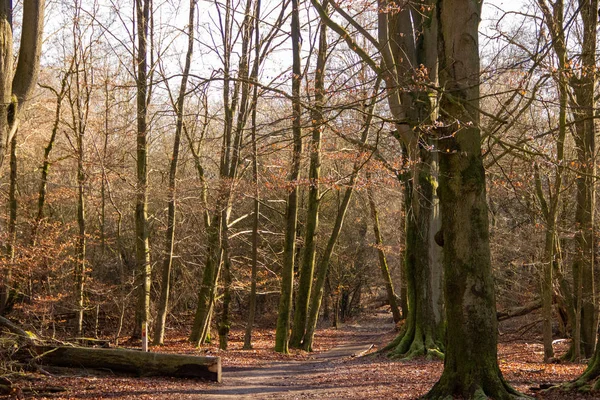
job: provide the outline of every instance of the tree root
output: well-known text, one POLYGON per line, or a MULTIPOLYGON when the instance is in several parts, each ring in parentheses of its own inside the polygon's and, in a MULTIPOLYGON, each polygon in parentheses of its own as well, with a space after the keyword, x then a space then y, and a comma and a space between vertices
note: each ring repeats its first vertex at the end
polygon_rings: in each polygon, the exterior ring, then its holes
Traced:
POLYGON ((481 386, 477 386, 471 393, 467 394, 463 393, 459 394, 453 393, 450 387, 448 390, 444 390, 436 385, 429 393, 422 397, 422 399, 429 400, 453 400, 456 394, 462 398, 466 398, 474 400, 486 400, 490 399, 505 400, 528 400, 533 398, 517 392, 509 386, 505 386, 503 390, 484 390, 481 386))
POLYGON ((388 345, 381 351, 388 354, 388 357, 393 359, 410 360, 419 357, 425 357, 428 359, 438 359, 443 360, 444 358, 443 346, 439 343, 429 334, 423 335, 418 329, 415 335, 414 329, 406 329, 401 333, 388 345))
POLYGON ((499 400, 533 399, 517 391, 506 382, 498 370, 498 375, 486 374, 477 378, 472 377, 475 381, 467 379, 467 381, 461 379, 457 376, 447 375, 443 374, 441 378, 427 394, 422 397, 422 399, 433 400, 450 400, 456 397, 468 399, 481 400, 486 400, 491 398, 499 400))

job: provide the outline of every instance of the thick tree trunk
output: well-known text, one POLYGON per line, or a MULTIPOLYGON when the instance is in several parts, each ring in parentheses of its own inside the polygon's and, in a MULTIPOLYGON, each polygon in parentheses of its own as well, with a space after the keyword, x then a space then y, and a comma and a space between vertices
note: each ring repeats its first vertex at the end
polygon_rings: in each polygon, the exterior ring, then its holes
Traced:
POLYGON ((0 167, 3 163, 6 147, 14 117, 8 115, 15 112, 16 98, 13 102, 12 95, 12 84, 13 64, 14 60, 13 53, 12 8, 12 1, 8 0, 1 0, 0 5, 0 103, 0 167))
MULTIPOLYGON (((594 89, 596 80, 594 72, 583 75, 578 86, 575 90, 577 105, 575 112, 575 140, 577 155, 578 174, 576 180, 576 201, 575 224, 577 231, 575 237, 576 250, 573 266, 573 276, 576 277, 575 288, 581 287, 582 296, 581 317, 581 349, 586 357, 591 357, 595 350, 598 320, 596 306, 596 301, 594 269, 595 249, 594 243, 595 197, 596 154, 595 137, 596 133, 594 111, 596 106, 594 89)), ((593 60, 591 66, 585 65, 583 71, 594 69, 593 60)), ((592 37, 588 40, 596 41, 592 37)))
POLYGON ((575 111, 578 122, 576 126, 576 141, 578 164, 582 170, 577 179, 577 192, 576 225, 578 229, 576 240, 578 251, 576 251, 576 261, 582 269, 582 290, 583 294, 581 339, 585 356, 589 357, 595 352, 598 318, 596 306, 596 295, 594 270, 595 258, 595 214, 596 194, 595 189, 596 177, 596 112, 597 104, 595 91, 597 82, 596 51, 597 46, 596 35, 598 24, 597 12, 598 8, 598 0, 587 2, 581 2, 582 6, 581 12, 583 24, 582 65, 582 74, 575 90, 576 100, 579 106, 575 111))
POLYGON ((393 357, 410 358, 417 356, 443 357, 444 341, 442 290, 442 280, 440 248, 433 238, 439 230, 439 214, 438 201, 435 191, 437 184, 436 174, 437 164, 434 156, 423 151, 420 164, 413 168, 413 177, 405 184, 406 207, 407 211, 406 218, 405 275, 409 310, 407 318, 406 328, 386 349, 390 350, 393 357))
MULTIPOLYGON (((42 42, 42 33, 44 22, 45 0, 24 0, 23 5, 23 21, 27 21, 22 25, 18 61, 15 71, 14 66, 13 44, 13 13, 11 0, 0 0, 0 167, 3 163, 7 143, 13 144, 13 137, 16 133, 19 123, 19 113, 24 103, 30 96, 37 83, 42 42)), ((12 289, 12 267, 3 273, 0 283, 0 315, 9 308, 12 289)), ((8 241, 12 241, 11 236, 8 241)))
POLYGON ((442 222, 447 328, 447 339, 443 373, 439 380, 425 397, 432 399, 445 399, 449 397, 511 399, 519 395, 504 380, 500 371, 497 358, 497 326, 494 287, 491 268, 485 178, 481 154, 479 123, 479 81, 478 28, 481 10, 481 2, 477 0, 447 0, 437 2, 439 33, 440 85, 446 89, 441 102, 441 109, 445 112, 446 129, 441 133, 439 142, 440 160, 440 180, 439 187, 442 222))
MULTIPOLYGON (((415 356, 424 355, 440 357, 443 350, 443 312, 441 250, 434 239, 440 228, 440 212, 436 193, 437 183, 437 154, 431 152, 426 145, 418 144, 414 138, 407 140, 405 135, 397 134, 395 138, 399 139, 412 166, 407 173, 409 180, 405 183, 406 239, 403 284, 406 285, 404 315, 407 319, 406 328, 395 340, 386 347, 394 357, 410 358, 415 356)), ((437 18, 433 1, 425 2, 425 10, 417 11, 406 4, 399 12, 388 17, 389 30, 392 37, 391 50, 397 60, 396 69, 399 83, 408 89, 398 93, 402 106, 394 116, 406 123, 397 127, 398 131, 409 128, 413 135, 417 133, 420 143, 436 144, 430 138, 430 128, 437 117, 437 94, 412 83, 420 65, 424 81, 437 85, 438 58, 437 51, 437 18)))
POLYGON ((3 104, 0 108, 0 166, 2 165, 5 153, 5 146, 12 141, 12 137, 18 129, 20 110, 31 95, 36 86, 39 69, 39 61, 41 53, 45 4, 45 0, 24 0, 23 5, 23 21, 17 65, 13 75, 12 0, 1 0, 0 5, 0 100, 3 104))

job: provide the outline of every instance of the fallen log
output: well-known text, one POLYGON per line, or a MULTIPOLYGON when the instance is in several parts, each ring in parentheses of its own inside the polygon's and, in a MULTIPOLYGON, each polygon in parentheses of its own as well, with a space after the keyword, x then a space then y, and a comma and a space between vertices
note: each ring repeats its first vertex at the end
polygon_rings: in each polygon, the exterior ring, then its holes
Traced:
POLYGON ((101 369, 105 369, 136 374, 140 376, 165 376, 189 378, 197 378, 221 383, 221 362, 220 357, 211 357, 137 351, 139 350, 98 348, 35 346, 33 355, 43 364, 67 367, 101 369))
POLYGON ((28 344, 34 344, 35 335, 31 334, 20 327, 6 318, 0 316, 0 327, 3 327, 7 329, 11 332, 19 337, 19 340, 28 344))
POLYGON ((497 321, 503 321, 512 318, 525 315, 538 309, 541 308, 542 304, 541 300, 538 299, 519 307, 503 311, 497 312, 497 321))

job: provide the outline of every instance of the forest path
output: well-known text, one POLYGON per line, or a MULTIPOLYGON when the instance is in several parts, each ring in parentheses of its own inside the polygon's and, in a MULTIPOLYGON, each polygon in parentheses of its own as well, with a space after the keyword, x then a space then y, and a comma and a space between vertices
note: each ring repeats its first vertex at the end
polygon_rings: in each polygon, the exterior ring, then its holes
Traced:
MULTIPOLYGON (((235 367, 223 366, 223 383, 203 390, 198 390, 194 393, 208 399, 238 399, 242 398, 265 399, 283 399, 336 398, 342 388, 339 381, 336 377, 344 363, 363 355, 376 345, 380 345, 384 335, 388 334, 394 327, 390 313, 377 312, 355 323, 343 324, 340 328, 340 343, 329 350, 314 354, 309 361, 273 362, 263 366, 235 367)), ((361 390, 358 386, 354 390, 361 390)))

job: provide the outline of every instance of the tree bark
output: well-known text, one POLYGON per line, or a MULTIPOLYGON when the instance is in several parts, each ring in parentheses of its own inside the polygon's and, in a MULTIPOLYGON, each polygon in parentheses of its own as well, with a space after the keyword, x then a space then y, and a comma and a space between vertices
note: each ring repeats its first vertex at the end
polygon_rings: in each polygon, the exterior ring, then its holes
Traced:
POLYGON ((443 357, 444 343, 444 313, 442 293, 441 249, 433 238, 440 229, 439 201, 435 193, 437 186, 437 155, 423 149, 419 158, 419 162, 407 175, 405 183, 405 207, 407 211, 405 227, 406 236, 404 262, 404 273, 407 290, 408 313, 406 327, 386 348, 392 357, 409 359, 416 356, 443 357))
POLYGON ((18 135, 14 133, 10 145, 10 177, 9 188, 8 211, 8 225, 7 230, 8 236, 5 251, 5 256, 9 262, 6 268, 6 273, 3 278, 4 282, 0 291, 0 315, 3 315, 12 308, 12 304, 14 300, 14 293, 15 289, 12 282, 13 268, 15 261, 15 251, 17 238, 16 234, 17 214, 18 210, 17 189, 18 166, 17 153, 18 135))
MULTIPOLYGON (((252 157, 252 172, 254 188, 252 238, 251 284, 248 309, 248 319, 245 332, 243 349, 252 349, 252 334, 256 311, 257 272, 258 262, 259 233, 260 215, 260 194, 258 164, 257 131, 257 125, 258 85, 254 83, 253 88, 251 107, 251 135, 252 157)), ((260 14, 261 0, 256 0, 254 12, 255 58, 251 77, 251 81, 256 83, 258 76, 258 72, 260 56, 260 14)))
POLYGON ((583 37, 581 61, 582 65, 580 78, 572 77, 572 85, 576 103, 574 107, 575 127, 574 136, 577 156, 576 199, 575 225, 577 230, 575 237, 576 250, 573 268, 574 275, 583 277, 576 280, 576 288, 581 285, 582 296, 581 317, 581 348, 585 357, 591 357, 595 350, 598 322, 594 269, 595 251, 595 217, 596 147, 595 143, 596 129, 596 118, 595 111, 597 106, 595 90, 597 82, 597 74, 595 57, 597 45, 596 41, 598 0, 588 2, 580 1, 581 11, 581 17, 583 24, 583 37))
POLYGON ((485 177, 481 153, 479 122, 479 86, 480 66, 478 42, 478 28, 481 11, 481 2, 477 0, 446 0, 437 2, 439 30, 440 85, 446 89, 441 102, 446 129, 440 132, 439 142, 440 162, 440 180, 439 187, 442 223, 447 329, 447 339, 443 373, 439 380, 425 398, 434 399, 444 399, 449 397, 511 399, 519 395, 503 379, 497 360, 497 326, 494 287, 491 269, 485 177))
POLYGON ((276 330, 275 351, 286 354, 288 349, 289 334, 293 292, 294 266, 296 243, 297 217, 299 191, 298 182, 300 174, 302 146, 302 128, 301 124, 302 108, 300 96, 300 88, 302 77, 300 53, 301 49, 301 37, 299 15, 299 0, 292 0, 292 8, 291 31, 293 64, 292 71, 292 122, 293 146, 292 163, 288 180, 291 186, 288 196, 286 216, 284 255, 281 282, 281 294, 279 304, 276 330))
MULTIPOLYGON (((9 143, 13 144, 13 138, 19 126, 19 113, 23 106, 29 98, 37 82, 41 51, 45 4, 45 0, 24 0, 23 5, 23 21, 27 22, 22 24, 19 52, 16 69, 14 71, 13 42, 13 19, 12 0, 0 0, 0 7, 0 163, 1 167, 5 156, 6 148, 9 143)), ((0 315, 6 310, 11 296, 12 282, 12 265, 3 275, 0 285, 0 315)))
POLYGON ((136 172, 137 176, 136 191, 135 224, 136 230, 136 252, 138 299, 136 314, 136 322, 133 337, 142 337, 142 327, 148 324, 150 317, 150 296, 151 270, 147 215, 148 179, 147 162, 148 144, 147 107, 149 98, 148 77, 148 38, 150 11, 150 0, 136 0, 136 14, 138 45, 135 61, 136 65, 137 109, 136 172))
MULTIPOLYGON (((327 40, 327 25, 321 21, 320 25, 319 42, 315 69, 314 102, 311 112, 312 128, 312 135, 310 145, 309 188, 308 201, 305 228, 305 233, 302 263, 299 270, 299 278, 292 329, 289 346, 295 348, 300 348, 305 331, 314 274, 319 213, 320 195, 321 137, 325 122, 323 112, 323 107, 325 102, 324 83, 326 67, 328 45, 327 40)), ((327 9, 328 5, 326 0, 322 5, 327 9)))

